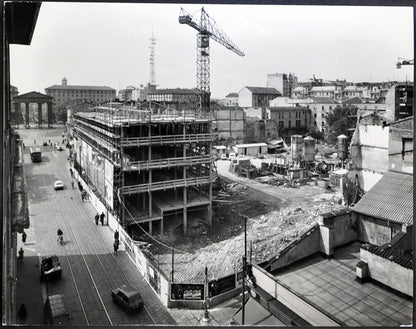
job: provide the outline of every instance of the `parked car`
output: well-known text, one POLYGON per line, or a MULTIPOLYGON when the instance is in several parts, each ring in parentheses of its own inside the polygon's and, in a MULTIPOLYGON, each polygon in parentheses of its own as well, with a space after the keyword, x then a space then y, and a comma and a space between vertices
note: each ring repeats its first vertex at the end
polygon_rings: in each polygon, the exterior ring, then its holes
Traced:
POLYGON ((61 294, 54 295, 48 296, 45 302, 44 307, 44 324, 51 325, 58 325, 62 326, 71 324, 71 319, 66 309, 64 301, 64 296, 65 295, 61 294))
POLYGON ((56 146, 55 146, 58 151, 63 151, 63 148, 61 144, 56 144, 56 146))
POLYGON ((47 141, 44 141, 43 144, 43 146, 48 146, 48 145, 47 141))
POLYGON ((58 257, 55 255, 51 256, 42 258, 40 271, 41 271, 40 275, 40 279, 43 280, 48 280, 54 278, 61 277, 62 273, 62 270, 58 257))
POLYGON ((62 181, 58 180, 56 181, 55 181, 54 185, 54 189, 57 190, 59 190, 64 189, 64 185, 62 181))
POLYGON ((124 285, 111 291, 111 295, 114 303, 129 311, 137 310, 143 308, 143 300, 141 295, 138 290, 131 286, 124 285))

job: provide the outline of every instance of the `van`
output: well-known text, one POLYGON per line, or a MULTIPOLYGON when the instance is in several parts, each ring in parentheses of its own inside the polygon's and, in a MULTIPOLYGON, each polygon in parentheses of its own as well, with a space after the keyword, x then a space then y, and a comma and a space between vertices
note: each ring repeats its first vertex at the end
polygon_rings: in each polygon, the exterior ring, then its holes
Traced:
POLYGON ((71 324, 70 320, 70 316, 66 310, 64 302, 64 296, 65 295, 61 294, 54 295, 48 296, 45 302, 44 307, 44 324, 51 325, 69 325, 71 324))

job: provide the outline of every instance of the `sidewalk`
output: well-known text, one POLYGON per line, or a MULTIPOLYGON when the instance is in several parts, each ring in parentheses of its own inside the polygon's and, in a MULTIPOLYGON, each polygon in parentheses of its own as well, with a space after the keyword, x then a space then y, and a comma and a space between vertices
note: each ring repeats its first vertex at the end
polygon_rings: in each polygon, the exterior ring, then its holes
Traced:
MULTIPOLYGON (((16 297, 16 315, 22 303, 25 304, 28 315, 26 321, 27 325, 43 324, 43 309, 45 289, 40 280, 40 271, 39 267, 40 261, 39 256, 30 248, 30 244, 24 245, 20 242, 18 245, 18 251, 22 245, 23 246, 24 254, 23 262, 17 261, 17 274, 16 297)), ((18 318, 16 323, 21 323, 18 318)))

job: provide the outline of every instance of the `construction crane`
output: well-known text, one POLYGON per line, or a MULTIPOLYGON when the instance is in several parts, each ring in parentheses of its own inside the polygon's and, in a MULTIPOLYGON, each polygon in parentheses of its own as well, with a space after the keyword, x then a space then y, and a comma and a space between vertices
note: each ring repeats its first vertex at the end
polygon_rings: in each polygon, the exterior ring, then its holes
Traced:
POLYGON ((398 61, 396 64, 396 68, 399 69, 400 69, 402 65, 414 65, 414 59, 409 60, 402 58, 401 59, 399 56, 398 61))
POLYGON ((209 38, 213 39, 228 49, 241 56, 245 55, 226 35, 216 23, 206 12, 203 6, 199 17, 193 16, 181 8, 179 19, 179 24, 187 24, 198 31, 197 38, 197 86, 200 96, 200 107, 202 111, 209 111, 210 97, 210 68, 209 45, 209 38))

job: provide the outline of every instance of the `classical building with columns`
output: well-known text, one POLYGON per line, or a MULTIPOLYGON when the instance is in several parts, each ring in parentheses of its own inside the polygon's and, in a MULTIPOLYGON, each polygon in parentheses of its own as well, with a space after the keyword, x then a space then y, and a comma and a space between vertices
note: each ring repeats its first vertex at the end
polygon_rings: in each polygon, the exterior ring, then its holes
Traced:
POLYGON ((46 105, 47 117, 47 125, 49 128, 52 124, 53 115, 52 111, 52 107, 53 97, 33 91, 28 93, 16 96, 13 99, 15 115, 14 116, 15 120, 14 124, 18 124, 21 122, 17 121, 21 118, 22 104, 25 104, 24 115, 24 125, 26 128, 30 127, 30 118, 29 114, 30 104, 37 104, 38 115, 35 120, 39 128, 43 127, 42 126, 43 109, 46 108, 42 105, 46 105))

